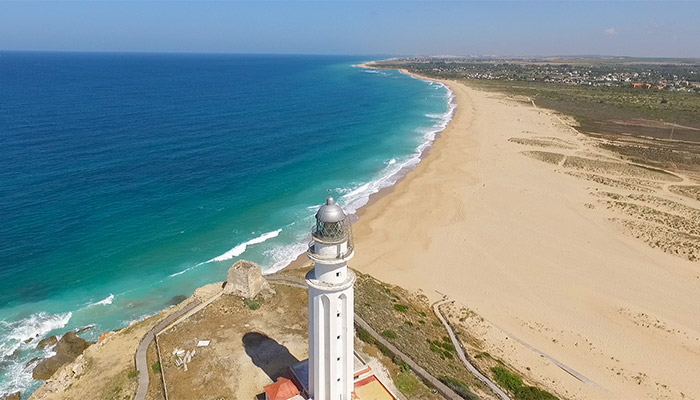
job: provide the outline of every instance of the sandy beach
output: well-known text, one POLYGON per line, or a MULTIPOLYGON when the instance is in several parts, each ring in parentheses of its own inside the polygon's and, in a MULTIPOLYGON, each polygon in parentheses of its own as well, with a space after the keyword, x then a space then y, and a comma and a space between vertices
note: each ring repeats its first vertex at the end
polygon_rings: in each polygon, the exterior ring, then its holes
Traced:
MULTIPOLYGON (((456 82, 444 82, 456 93, 458 107, 453 119, 421 163, 393 188, 373 198, 354 227, 357 254, 350 266, 384 281, 422 292, 434 301, 446 294, 458 307, 472 310, 482 318, 468 319, 462 323, 489 353, 510 363, 532 382, 538 383, 567 398, 584 399, 656 398, 661 399, 700 398, 700 271, 698 264, 651 247, 610 219, 620 216, 600 194, 611 188, 581 177, 581 169, 568 171, 566 159, 615 160, 594 147, 592 140, 564 123, 562 118, 523 100, 477 90, 456 82), (549 161, 552 150, 564 158, 549 161)), ((624 170, 620 181, 658 182, 659 195, 680 203, 689 201, 669 192, 665 176, 637 176, 624 170)), ((630 191, 616 188, 623 195, 630 191)))

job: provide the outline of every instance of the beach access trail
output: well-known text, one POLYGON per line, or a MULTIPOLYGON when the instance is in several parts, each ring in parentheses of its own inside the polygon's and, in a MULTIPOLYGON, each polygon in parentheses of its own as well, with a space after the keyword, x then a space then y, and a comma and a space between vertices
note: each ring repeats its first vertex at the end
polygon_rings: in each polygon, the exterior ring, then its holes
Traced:
POLYGON ((604 186, 556 171, 561 166, 545 163, 522 154, 525 150, 549 150, 525 147, 511 138, 541 138, 575 144, 577 156, 599 152, 592 139, 577 132, 547 110, 534 107, 529 101, 474 89, 462 83, 446 81, 456 96, 458 107, 453 119, 421 163, 395 186, 372 199, 353 227, 357 252, 350 266, 377 279, 412 290, 420 290, 434 302, 446 294, 458 310, 460 306, 484 318, 464 328, 483 344, 483 350, 515 367, 528 381, 572 399, 667 398, 700 398, 700 383, 695 376, 700 369, 700 318, 700 274, 698 264, 670 255, 624 233, 609 219, 615 215, 595 201, 595 192, 606 190, 604 186), (550 360, 555 360, 588 379, 578 379, 550 360))
POLYGON ((193 298, 187 305, 166 317, 166 318, 155 326, 144 336, 139 345, 135 354, 135 369, 138 373, 138 389, 134 399, 137 400, 144 400, 147 394, 149 383, 149 368, 146 357, 148 348, 154 339, 156 335, 182 316, 201 305, 199 300, 193 298))

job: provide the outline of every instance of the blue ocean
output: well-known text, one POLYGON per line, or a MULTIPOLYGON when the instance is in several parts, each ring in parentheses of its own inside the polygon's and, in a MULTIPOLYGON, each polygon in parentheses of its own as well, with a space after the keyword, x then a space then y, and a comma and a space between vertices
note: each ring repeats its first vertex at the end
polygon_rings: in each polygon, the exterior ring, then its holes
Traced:
POLYGON ((25 396, 42 383, 31 378, 34 357, 46 357, 52 352, 35 350, 37 342, 47 336, 92 325, 81 336, 94 341, 102 332, 120 328, 165 308, 179 296, 190 296, 199 285, 224 280, 226 271, 239 258, 255 261, 268 273, 283 268, 305 250, 315 210, 330 194, 351 213, 366 204, 370 195, 393 184, 420 160, 420 155, 449 121, 454 105, 447 87, 390 71, 367 70, 354 66, 368 58, 315 56, 46 53, 0 52, 0 394, 20 390, 25 396))

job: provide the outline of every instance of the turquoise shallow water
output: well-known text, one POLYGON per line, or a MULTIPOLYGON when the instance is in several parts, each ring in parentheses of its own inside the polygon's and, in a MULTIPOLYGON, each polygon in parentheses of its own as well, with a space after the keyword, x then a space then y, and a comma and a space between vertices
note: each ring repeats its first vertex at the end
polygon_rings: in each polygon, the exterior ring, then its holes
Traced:
POLYGON ((196 287, 224 279, 227 268, 240 257, 258 262, 269 272, 282 268, 305 249, 315 209, 330 193, 351 212, 365 204, 369 195, 392 184, 419 161, 419 156, 451 117, 450 92, 441 85, 411 78, 394 71, 373 71, 352 67, 364 58, 360 57, 27 53, 0 53, 0 200, 0 393, 21 390, 28 394, 41 383, 31 379, 32 358, 51 353, 33 350, 41 337, 95 324, 82 336, 93 340, 103 331, 118 328, 166 307, 174 296, 191 294, 196 287))

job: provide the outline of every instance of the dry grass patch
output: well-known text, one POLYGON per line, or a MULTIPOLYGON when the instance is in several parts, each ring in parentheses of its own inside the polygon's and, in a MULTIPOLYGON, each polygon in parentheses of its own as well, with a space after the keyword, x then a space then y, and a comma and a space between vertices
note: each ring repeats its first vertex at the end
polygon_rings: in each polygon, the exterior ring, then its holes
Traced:
POLYGON ((606 174, 627 176, 645 179, 675 182, 683 180, 676 176, 656 169, 634 165, 624 163, 589 159, 569 155, 563 165, 566 167, 589 172, 606 174))
POLYGON ((673 193, 684 196, 697 201, 700 201, 700 186, 684 186, 672 185, 674 186, 669 186, 669 190, 673 193))
POLYGON ((514 137, 507 140, 511 142, 523 145, 540 147, 551 148, 570 149, 574 149, 577 147, 570 143, 558 138, 549 137, 533 138, 522 138, 514 137))
POLYGON ((551 164, 559 165, 566 157, 565 155, 558 153, 549 152, 541 151, 524 151, 520 153, 522 154, 535 159, 541 161, 551 164))

